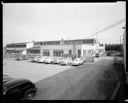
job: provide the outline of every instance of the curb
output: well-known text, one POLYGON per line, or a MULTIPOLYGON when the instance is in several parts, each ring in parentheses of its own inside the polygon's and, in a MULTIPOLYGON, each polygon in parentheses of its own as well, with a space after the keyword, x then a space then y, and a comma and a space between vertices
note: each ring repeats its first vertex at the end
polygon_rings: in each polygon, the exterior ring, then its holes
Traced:
POLYGON ((116 87, 110 99, 110 100, 114 100, 116 96, 120 86, 120 82, 118 82, 116 87))

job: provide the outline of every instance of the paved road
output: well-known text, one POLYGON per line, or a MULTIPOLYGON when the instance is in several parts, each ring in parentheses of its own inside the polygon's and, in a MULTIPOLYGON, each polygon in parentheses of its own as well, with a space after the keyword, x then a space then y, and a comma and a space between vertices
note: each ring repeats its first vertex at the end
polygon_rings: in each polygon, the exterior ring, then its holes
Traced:
POLYGON ((120 69, 120 67, 112 65, 113 58, 111 57, 102 57, 101 60, 94 64, 85 64, 81 66, 77 67, 73 67, 60 73, 45 79, 40 81, 36 82, 36 84, 39 90, 38 89, 37 95, 32 99, 35 100, 77 100, 103 100, 110 99, 110 98, 112 95, 116 86, 118 79, 119 79, 116 71, 114 70, 119 69, 120 69))

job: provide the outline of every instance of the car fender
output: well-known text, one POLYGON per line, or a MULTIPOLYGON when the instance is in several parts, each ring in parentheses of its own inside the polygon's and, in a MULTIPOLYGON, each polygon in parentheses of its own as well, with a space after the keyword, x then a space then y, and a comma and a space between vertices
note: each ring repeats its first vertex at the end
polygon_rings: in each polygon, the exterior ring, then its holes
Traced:
POLYGON ((21 96, 21 91, 18 89, 12 88, 14 89, 11 89, 7 91, 7 95, 6 95, 8 99, 9 96, 9 99, 14 99, 14 98, 19 99, 21 96), (18 97, 19 98, 17 98, 17 97, 18 97))
POLYGON ((24 99, 28 99, 26 96, 28 92, 32 91, 36 92, 34 93, 34 97, 38 89, 36 88, 31 88, 27 90, 24 95, 24 99))

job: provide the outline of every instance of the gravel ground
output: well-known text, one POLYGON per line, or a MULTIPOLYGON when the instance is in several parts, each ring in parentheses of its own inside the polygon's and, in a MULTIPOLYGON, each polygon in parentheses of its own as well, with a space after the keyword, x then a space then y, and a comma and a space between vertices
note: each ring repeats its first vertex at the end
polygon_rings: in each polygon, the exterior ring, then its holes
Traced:
POLYGON ((33 63, 25 60, 23 61, 17 61, 14 59, 4 59, 3 62, 3 74, 9 75, 10 76, 14 78, 25 78, 31 80, 33 82, 35 82, 43 79, 56 74, 68 69, 69 68, 71 67, 69 66, 62 66, 49 64, 37 63, 33 63))

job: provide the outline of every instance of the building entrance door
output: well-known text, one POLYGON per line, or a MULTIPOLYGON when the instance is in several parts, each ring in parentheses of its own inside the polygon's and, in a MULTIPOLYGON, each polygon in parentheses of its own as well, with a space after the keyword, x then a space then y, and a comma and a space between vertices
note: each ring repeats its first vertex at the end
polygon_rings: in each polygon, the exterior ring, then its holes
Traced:
POLYGON ((81 56, 81 50, 78 50, 78 58, 82 57, 81 56))

